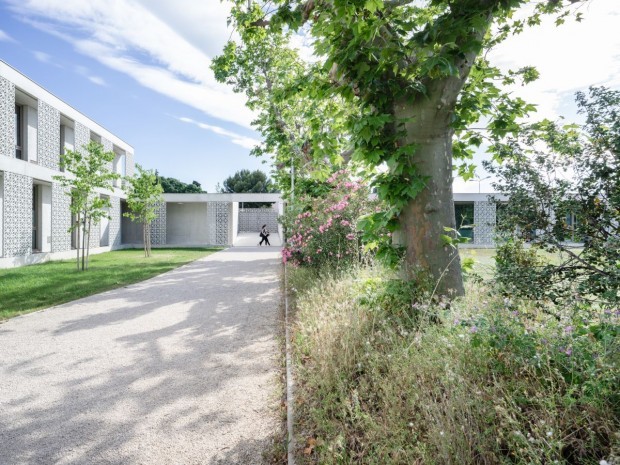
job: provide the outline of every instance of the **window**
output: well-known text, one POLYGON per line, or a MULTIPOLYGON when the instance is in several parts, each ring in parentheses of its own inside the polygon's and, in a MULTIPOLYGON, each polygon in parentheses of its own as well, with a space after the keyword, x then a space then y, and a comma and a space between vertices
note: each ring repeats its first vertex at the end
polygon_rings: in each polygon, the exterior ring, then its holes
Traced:
POLYGON ((15 148, 16 152, 16 158, 23 160, 24 158, 23 141, 24 143, 23 130, 23 109, 21 105, 15 105, 15 138, 16 144, 15 148))
POLYGON ((459 203, 455 205, 455 212, 456 228, 461 236, 470 239, 472 242, 474 238, 474 203, 459 203))

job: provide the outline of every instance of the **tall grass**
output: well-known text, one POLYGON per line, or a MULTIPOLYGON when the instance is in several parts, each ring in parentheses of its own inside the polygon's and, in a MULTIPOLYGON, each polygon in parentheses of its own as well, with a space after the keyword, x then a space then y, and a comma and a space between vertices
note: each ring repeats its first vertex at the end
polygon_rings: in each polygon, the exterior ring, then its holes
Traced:
POLYGON ((498 297, 486 285, 469 283, 468 298, 451 305, 441 302, 430 304, 424 283, 405 284, 381 269, 361 269, 347 275, 326 275, 300 268, 291 270, 290 285, 296 320, 294 341, 297 378, 297 429, 302 446, 297 460, 301 463, 342 464, 530 464, 614 462, 620 454, 618 389, 620 379, 618 362, 617 315, 605 313, 590 326, 601 329, 603 335, 583 335, 523 302, 510 302, 498 297))

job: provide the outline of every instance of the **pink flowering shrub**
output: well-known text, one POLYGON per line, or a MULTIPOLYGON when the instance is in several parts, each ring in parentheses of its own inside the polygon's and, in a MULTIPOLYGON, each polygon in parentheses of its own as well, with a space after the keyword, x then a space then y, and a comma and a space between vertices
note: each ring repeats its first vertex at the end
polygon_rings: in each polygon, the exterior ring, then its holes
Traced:
POLYGON ((320 197, 303 196, 297 199, 295 206, 285 216, 283 221, 288 237, 287 245, 282 249, 283 261, 298 266, 346 266, 358 262, 361 258, 361 246, 357 226, 358 218, 374 210, 376 201, 369 200, 370 189, 364 182, 352 180, 348 172, 342 169, 334 174, 327 180, 328 188, 327 193, 320 197))

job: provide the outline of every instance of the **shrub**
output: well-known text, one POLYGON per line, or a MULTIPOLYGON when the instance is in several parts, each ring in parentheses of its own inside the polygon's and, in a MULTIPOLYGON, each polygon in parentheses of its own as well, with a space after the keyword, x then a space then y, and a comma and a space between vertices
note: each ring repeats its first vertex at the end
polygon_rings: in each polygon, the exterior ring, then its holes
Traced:
POLYGON ((358 263, 362 257, 360 237, 357 227, 359 218, 376 206, 376 201, 369 200, 370 192, 366 183, 351 179, 348 171, 342 170, 333 174, 328 180, 329 189, 321 196, 316 197, 302 196, 284 217, 283 222, 289 242, 282 250, 283 260, 297 266, 321 267, 325 266, 340 267, 358 263))
POLYGON ((559 252, 560 262, 532 268, 528 260, 522 263, 523 253, 516 254, 515 243, 505 245, 502 267, 498 267, 499 279, 505 282, 513 279, 516 292, 535 299, 543 297, 558 303, 569 301, 576 295, 580 298, 610 304, 620 302, 620 175, 620 92, 602 88, 591 88, 588 96, 582 93, 577 94, 579 112, 586 114, 586 123, 581 127, 574 125, 559 125, 548 120, 525 127, 519 136, 495 145, 496 157, 502 160, 502 165, 486 164, 489 170, 500 178, 494 186, 498 191, 509 196, 508 202, 502 206, 498 230, 504 234, 513 235, 530 242, 532 247, 549 252, 559 252))

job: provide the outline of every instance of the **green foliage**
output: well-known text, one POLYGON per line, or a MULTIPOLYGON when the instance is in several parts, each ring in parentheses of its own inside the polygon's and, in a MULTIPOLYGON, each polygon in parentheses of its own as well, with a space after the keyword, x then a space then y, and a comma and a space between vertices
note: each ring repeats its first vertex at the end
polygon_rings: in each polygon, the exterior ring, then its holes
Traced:
POLYGON ((493 149, 497 160, 502 161, 501 165, 488 164, 488 170, 498 176, 499 180, 493 187, 510 198, 506 203, 500 203, 499 232, 504 235, 513 235, 530 242, 533 249, 562 253, 560 263, 542 265, 535 262, 535 251, 525 252, 520 249, 519 241, 510 241, 499 249, 498 274, 500 282, 522 295, 559 302, 578 298, 611 303, 620 301, 620 163, 620 92, 602 88, 591 88, 588 96, 582 93, 577 94, 578 109, 587 117, 584 128, 545 121, 525 127, 519 137, 511 137, 496 143, 493 149))
POLYGON ((363 251, 357 224, 360 217, 376 208, 377 204, 369 199, 369 190, 367 185, 357 180, 351 180, 349 173, 343 170, 333 174, 327 181, 329 190, 323 195, 315 197, 304 196, 296 200, 295 205, 284 215, 283 222, 289 242, 282 252, 284 262, 297 266, 343 268, 359 262, 363 256, 363 251))
POLYGON ((151 170, 146 170, 136 163, 136 175, 126 178, 126 185, 127 203, 129 211, 123 214, 134 221, 141 223, 143 226, 143 239, 145 256, 149 257, 151 253, 150 225, 157 216, 156 211, 160 203, 164 202, 163 195, 163 189, 155 172, 151 170))
MULTIPOLYGON (((277 188, 268 177, 265 173, 259 170, 252 171, 243 169, 230 176, 223 181, 223 186, 217 186, 216 191, 223 193, 272 193, 279 192, 277 188)), ((250 203, 244 203, 244 208, 260 208, 272 205, 267 202, 252 202, 250 203)))
MULTIPOLYGON (((256 155, 273 154, 278 171, 274 178, 287 198, 289 173, 293 168, 301 176, 314 176, 322 180, 338 165, 347 161, 363 168, 376 187, 379 196, 388 207, 364 224, 365 228, 391 228, 406 216, 402 214, 423 193, 445 183, 445 173, 452 165, 453 159, 462 160, 459 172, 464 178, 473 177, 474 168, 470 161, 483 136, 469 127, 483 119, 488 120, 489 134, 500 137, 519 132, 519 119, 534 110, 534 106, 502 90, 499 85, 520 80, 525 83, 536 80, 538 71, 528 66, 504 73, 486 61, 484 52, 508 37, 540 22, 541 15, 557 13, 560 22, 567 18, 569 1, 542 2, 530 10, 528 19, 515 19, 515 13, 527 4, 526 0, 500 1, 388 1, 328 2, 297 0, 255 1, 235 0, 230 19, 239 34, 240 42, 228 42, 221 56, 214 60, 213 68, 219 81, 229 83, 248 97, 248 106, 259 113, 255 124, 265 141, 253 151, 256 155), (294 33, 309 40, 314 56, 311 64, 302 61, 290 45, 294 33), (445 160, 444 164, 430 163, 435 159, 445 160), (455 137, 454 151, 450 146, 455 137)), ((426 216, 419 219, 435 238, 444 226, 453 227, 453 219, 432 220, 426 216)), ((448 263, 451 252, 433 244, 427 252, 442 255, 448 263)), ((415 237, 405 237, 405 243, 411 250, 415 237)), ((460 282, 446 283, 446 288, 461 288, 460 282)), ((424 265, 421 261, 409 264, 411 269, 424 265)), ((416 254, 409 253, 406 259, 415 261, 416 254)), ((456 279, 459 273, 449 273, 450 279, 456 279)), ((444 270, 432 269, 435 276, 444 270)))
POLYGON ((197 181, 193 181, 189 184, 184 183, 175 178, 167 177, 160 176, 156 173, 158 181, 161 185, 164 193, 206 193, 206 191, 202 189, 201 185, 197 181))
POLYGON ((230 176, 223 181, 223 186, 218 190, 222 193, 270 193, 277 192, 277 188, 272 183, 265 173, 259 170, 252 171, 245 169, 243 169, 230 176))
POLYGON ((103 217, 108 217, 108 211, 111 206, 109 197, 100 195, 99 191, 113 191, 113 181, 119 178, 118 174, 110 172, 110 167, 116 155, 112 152, 105 152, 103 146, 99 143, 91 141, 79 151, 67 150, 63 155, 61 165, 70 176, 53 176, 62 186, 69 189, 67 193, 71 198, 70 209, 75 218, 75 222, 69 227, 71 232, 77 230, 77 267, 83 271, 88 268, 88 256, 90 245, 90 234, 92 225, 98 224, 103 217), (81 247, 80 244, 80 232, 81 234, 81 247))
POLYGON ((469 286, 467 299, 429 305, 427 287, 405 283, 379 267, 332 276, 303 268, 289 269, 289 280, 296 319, 293 339, 298 401, 296 412, 297 431, 303 431, 304 448, 297 451, 296 462, 300 464, 497 464, 558 464, 615 463, 619 451, 620 401, 616 386, 620 383, 619 346, 620 314, 612 308, 595 312, 577 303, 563 308, 559 320, 524 301, 501 299, 493 290, 476 283, 469 286))

